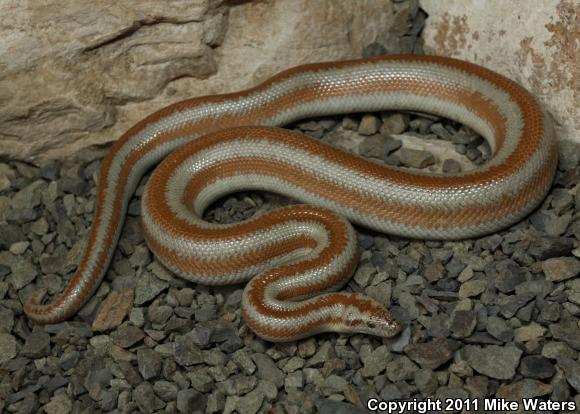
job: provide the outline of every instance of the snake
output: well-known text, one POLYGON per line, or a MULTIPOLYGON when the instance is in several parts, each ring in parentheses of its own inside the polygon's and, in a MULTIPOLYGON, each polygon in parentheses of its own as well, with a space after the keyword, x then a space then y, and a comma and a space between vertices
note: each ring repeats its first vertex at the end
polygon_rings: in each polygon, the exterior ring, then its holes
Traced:
POLYGON ((141 196, 141 223, 146 243, 161 264, 179 277, 203 285, 245 284, 240 305, 243 322, 259 337, 272 342, 294 341, 324 332, 357 333, 387 338, 397 335, 403 327, 381 299, 342 289, 355 272, 361 251, 353 224, 376 232, 413 239, 440 240, 470 239, 496 232, 522 220, 542 202, 551 186, 557 166, 557 143, 551 119, 533 95, 514 81, 482 66, 451 58, 426 55, 389 55, 364 59, 310 64, 287 69, 254 87, 240 92, 193 98, 170 105, 141 120, 117 140, 103 159, 93 220, 80 263, 64 291, 49 303, 44 303, 46 288, 35 289, 22 306, 29 319, 40 324, 55 323, 71 318, 98 289, 115 252, 130 199, 143 176, 156 165, 141 196), (492 152, 489 161, 468 171, 446 174, 391 166, 368 159, 283 127, 307 118, 383 111, 414 111, 443 117, 462 123, 485 138, 492 152), (242 222, 223 224, 203 220, 203 213, 217 200, 230 193, 254 190, 280 193, 297 203, 259 213, 242 222))

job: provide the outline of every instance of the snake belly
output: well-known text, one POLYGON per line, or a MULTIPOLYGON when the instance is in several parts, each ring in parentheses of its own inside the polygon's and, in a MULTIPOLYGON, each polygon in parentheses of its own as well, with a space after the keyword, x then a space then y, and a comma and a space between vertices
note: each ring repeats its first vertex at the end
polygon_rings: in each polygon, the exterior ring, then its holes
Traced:
POLYGON ((454 59, 433 56, 397 55, 360 60, 305 65, 286 70, 256 87, 238 93, 200 97, 177 103, 150 115, 126 132, 114 145, 103 161, 93 222, 81 263, 62 295, 43 305, 44 289, 31 293, 23 308, 29 318, 39 323, 55 323, 71 317, 86 303, 102 281, 115 250, 130 198, 144 173, 160 162, 147 184, 142 199, 142 223, 147 244, 161 262, 180 277, 202 284, 219 285, 247 282, 242 299, 242 317, 256 334, 270 341, 291 341, 323 332, 359 332, 386 337, 395 335, 401 327, 384 306, 365 295, 337 291, 348 281, 358 262, 358 244, 351 222, 384 233, 413 238, 447 240, 471 238, 497 231, 522 219, 542 201, 550 187, 557 166, 557 148, 551 120, 531 94, 511 80, 479 66, 454 59), (461 122, 485 137, 494 153, 489 162, 469 172, 443 175, 400 169, 372 162, 296 133, 278 127, 309 117, 386 110, 405 110, 427 112, 461 122), (201 219, 204 210, 220 196, 239 190, 263 190, 277 192, 304 203, 267 212, 238 224, 211 224, 201 219))

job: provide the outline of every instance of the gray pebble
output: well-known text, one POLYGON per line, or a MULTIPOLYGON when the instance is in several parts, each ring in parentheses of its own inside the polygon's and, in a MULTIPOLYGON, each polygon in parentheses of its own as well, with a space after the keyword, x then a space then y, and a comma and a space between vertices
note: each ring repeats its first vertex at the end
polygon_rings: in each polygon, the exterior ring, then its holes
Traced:
POLYGON ((155 298, 155 297, 169 286, 168 283, 156 277, 151 273, 145 270, 140 276, 139 274, 135 293, 135 297, 134 301, 135 305, 141 305, 155 298))
POLYGON ((150 383, 146 382, 142 382, 137 386, 133 392, 133 397, 137 404, 141 412, 151 414, 157 410, 161 409, 165 405, 162 400, 157 397, 154 392, 153 387, 150 383))
POLYGON ((547 358, 537 355, 530 355, 522 358, 519 369, 521 374, 527 377, 538 379, 546 379, 550 378, 554 375, 556 371, 554 366, 547 358))
POLYGON ((236 407, 237 411, 241 414, 253 414, 257 413, 261 406, 263 401, 264 397, 260 389, 255 389, 242 397, 237 400, 236 407))
POLYGON ((497 302, 498 306, 499 304, 501 314, 506 318, 511 318, 516 314, 519 309, 523 307, 531 301, 535 296, 533 293, 525 293, 527 294, 507 295, 499 295, 497 302))
POLYGON ((162 358, 160 354, 151 349, 144 348, 137 351, 137 359, 138 367, 139 371, 144 379, 147 380, 157 377, 160 373, 162 364, 162 358))
POLYGON ((462 168, 461 164, 457 161, 453 159, 445 159, 442 165, 442 172, 448 174, 457 174, 461 172, 462 168))
POLYGON ((252 358, 255 363, 257 367, 257 372, 258 378, 264 380, 268 380, 274 383, 278 388, 282 387, 284 383, 285 375, 276 365, 268 355, 262 354, 253 354, 252 358))
POLYGON ((558 282, 576 277, 580 274, 580 260, 573 257, 554 257, 546 260, 542 262, 542 269, 548 281, 558 282))
POLYGON ((494 282, 497 289, 504 293, 509 293, 514 291, 516 287, 525 281, 526 279, 525 275, 520 266, 514 261, 508 259, 495 264, 495 270, 489 275, 494 278, 494 282))
POLYGON ((561 257, 569 255, 574 247, 574 239, 563 237, 554 237, 548 236, 546 237, 539 237, 534 239, 530 245, 528 250, 530 254, 540 260, 544 260, 555 257, 561 257))
POLYGON ((174 350, 175 360, 179 365, 187 367, 192 365, 199 364, 203 362, 203 355, 201 350, 196 346, 191 338, 187 336, 179 336, 175 338, 174 346, 174 350))
POLYGON ((191 413, 197 411, 203 412, 205 410, 207 399, 204 395, 190 388, 178 391, 177 396, 177 408, 178 412, 183 413, 191 413))
POLYGON ((0 365, 16 357, 17 353, 17 342, 14 336, 7 333, 0 333, 0 365))
POLYGON ((465 338, 470 336, 474 331, 477 325, 477 321, 475 313, 471 311, 467 310, 458 310, 453 312, 449 324, 449 328, 451 335, 455 338, 465 338))
POLYGON ((40 358, 48 355, 50 351, 50 338, 49 334, 45 332, 40 327, 36 327, 27 337, 24 345, 20 351, 20 356, 32 358, 40 358))
POLYGON ((342 122, 342 126, 345 130, 349 130, 354 131, 358 130, 359 125, 358 121, 351 117, 347 116, 343 118, 342 122))
POLYGON ((504 347, 493 345, 483 347, 468 345, 461 350, 461 354, 467 363, 475 370, 480 373, 489 377, 504 380, 509 380, 515 375, 515 371, 520 361, 522 351, 514 346, 508 345, 504 347))
POLYGON ((488 333, 489 333, 494 337, 503 342, 511 342, 514 336, 513 329, 509 327, 505 320, 495 316, 491 316, 487 318, 487 323, 486 328, 488 333))
POLYGON ((580 330, 579 319, 572 317, 562 319, 559 323, 549 325, 549 328, 551 333, 554 338, 563 341, 576 350, 580 351, 580 330))
POLYGON ((110 336, 114 343, 123 348, 128 348, 132 346, 144 338, 145 334, 141 329, 126 322, 120 325, 116 330, 112 332, 110 336))
POLYGON ((362 118, 360 123, 358 127, 358 133, 361 135, 369 136, 377 133, 381 125, 381 121, 376 116, 372 115, 364 115, 362 118))
POLYGON ((395 383, 401 381, 407 380, 413 378, 415 373, 419 369, 407 356, 399 356, 392 361, 388 363, 387 368, 387 376, 389 380, 395 383))
POLYGON ((563 358, 558 361, 558 365, 563 369, 564 373, 569 384, 578 392, 580 392, 580 363, 570 358, 563 358))
POLYGON ((59 360, 59 364, 61 368, 65 371, 67 371, 75 367, 79 361, 79 360, 81 356, 80 352, 74 350, 72 351, 66 352, 61 355, 59 360))
POLYGON ((381 127, 381 134, 386 135, 396 134, 400 134, 404 132, 407 128, 409 123, 409 117, 407 114, 397 113, 393 113, 391 114, 383 114, 382 119, 383 123, 381 127))
POLYGON ((558 142, 559 152, 559 159, 558 161, 560 170, 570 170, 580 164, 580 149, 578 148, 578 144, 570 140, 562 140, 558 142))
POLYGON ((434 164, 436 162, 435 158, 433 154, 427 151, 421 150, 417 150, 406 148, 402 148, 399 153, 399 158, 402 165, 408 167, 422 169, 434 164))
POLYGON ((344 388, 348 383, 345 379, 337 375, 329 375, 323 382, 320 386, 320 390, 323 395, 327 396, 338 393, 342 393, 344 388))
POLYGON ((223 412, 225 407, 225 398, 224 394, 220 391, 216 391, 211 394, 208 397, 206 405, 206 413, 211 414, 223 412))
POLYGON ((12 271, 11 278, 12 284, 15 289, 20 289, 27 285, 36 278, 37 274, 36 268, 29 260, 24 257, 17 257, 14 261, 12 265, 10 266, 12 271))
POLYGON ((434 370, 440 367, 451 359, 458 346, 454 341, 446 339, 442 337, 438 337, 428 342, 408 345, 405 349, 405 353, 414 361, 419 364, 422 368, 426 368, 434 370))
POLYGON ((391 359, 390 353, 387 347, 383 345, 374 350, 366 357, 362 358, 363 366, 361 373, 364 378, 373 378, 377 376, 386 369, 387 365, 391 359))
POLYGON ((360 408, 348 403, 337 401, 330 399, 321 399, 316 401, 316 407, 319 414, 368 414, 368 410, 360 408))

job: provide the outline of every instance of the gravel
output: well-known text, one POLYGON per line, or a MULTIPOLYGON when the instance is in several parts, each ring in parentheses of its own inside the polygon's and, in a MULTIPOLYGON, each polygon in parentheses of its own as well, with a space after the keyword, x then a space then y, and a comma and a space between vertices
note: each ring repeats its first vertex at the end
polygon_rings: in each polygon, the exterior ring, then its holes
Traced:
MULTIPOLYGON (((37 286, 45 286, 52 296, 62 290, 79 262, 91 221, 96 189, 92 178, 101 161, 50 162, 38 168, 13 162, 0 163, 0 367, 0 409, 9 412, 168 412, 237 413, 282 412, 363 413, 367 398, 408 399, 439 396, 520 398, 525 395, 567 401, 580 401, 580 244, 580 189, 577 159, 570 155, 560 164, 558 176, 545 202, 532 215, 509 229, 475 240, 448 242, 409 240, 359 229, 363 258, 346 290, 361 291, 390 307, 405 326, 400 336, 385 340, 364 335, 323 334, 291 344, 270 344, 252 335, 240 316, 241 287, 209 287, 191 284, 173 276, 150 253, 143 240, 138 207, 142 186, 138 189, 111 268, 93 298, 71 322, 35 327, 23 316, 21 301, 37 286)), ((358 154, 390 165, 397 164, 432 174, 468 171, 487 159, 485 147, 478 135, 449 120, 413 113, 385 112, 310 120, 297 124, 295 128, 330 142, 336 141, 358 154), (399 134, 409 135, 447 150, 446 154, 409 146, 399 134)), ((209 221, 227 223, 241 220, 289 202, 273 195, 253 192, 235 194, 217 202, 205 215, 209 221)))

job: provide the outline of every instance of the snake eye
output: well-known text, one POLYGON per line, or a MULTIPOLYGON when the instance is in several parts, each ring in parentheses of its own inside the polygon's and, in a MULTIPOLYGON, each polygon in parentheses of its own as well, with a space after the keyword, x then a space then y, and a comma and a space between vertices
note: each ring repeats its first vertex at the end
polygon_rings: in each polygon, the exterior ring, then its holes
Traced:
POLYGON ((376 329, 377 328, 377 324, 376 323, 371 321, 367 323, 367 327, 372 330, 376 329))

